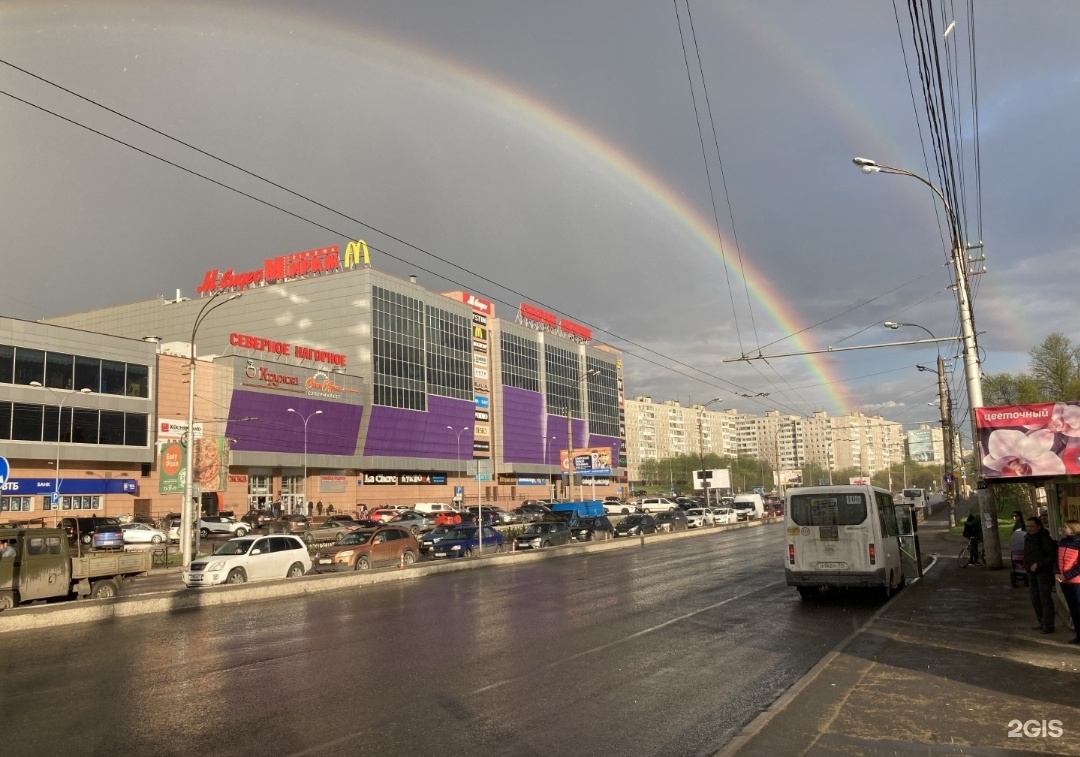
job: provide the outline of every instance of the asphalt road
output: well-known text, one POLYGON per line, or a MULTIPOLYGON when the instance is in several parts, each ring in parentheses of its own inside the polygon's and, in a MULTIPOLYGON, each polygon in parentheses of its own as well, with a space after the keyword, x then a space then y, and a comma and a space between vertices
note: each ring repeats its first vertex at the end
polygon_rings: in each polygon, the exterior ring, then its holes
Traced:
POLYGON ((489 568, 301 598, 123 619, 106 623, 5 635, 0 650, 0 696, 5 748, 21 754, 108 755, 320 755, 692 755, 713 753, 876 609, 868 600, 805 605, 782 583, 782 525, 771 525, 613 552, 574 556, 513 567, 489 568))

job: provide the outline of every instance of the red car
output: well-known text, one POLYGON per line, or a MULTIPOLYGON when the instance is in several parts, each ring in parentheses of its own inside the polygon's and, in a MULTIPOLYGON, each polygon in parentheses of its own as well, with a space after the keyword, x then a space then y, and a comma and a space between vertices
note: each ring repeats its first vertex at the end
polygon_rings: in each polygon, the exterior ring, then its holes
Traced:
POLYGON ((434 514, 434 523, 436 527, 441 526, 452 526, 461 523, 462 519, 461 514, 455 511, 439 511, 434 514))
POLYGON ((370 512, 367 517, 370 520, 381 522, 385 522, 399 515, 401 511, 394 508, 380 508, 370 512))

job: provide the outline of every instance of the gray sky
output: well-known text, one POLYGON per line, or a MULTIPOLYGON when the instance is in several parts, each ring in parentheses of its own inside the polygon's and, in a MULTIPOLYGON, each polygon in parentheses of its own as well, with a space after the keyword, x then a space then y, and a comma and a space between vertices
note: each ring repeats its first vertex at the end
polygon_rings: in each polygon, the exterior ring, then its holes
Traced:
MULTIPOLYGON (((885 331, 885 319, 919 323, 940 336, 958 333, 937 209, 928 190, 909 178, 860 174, 849 161, 856 154, 925 174, 926 124, 916 118, 892 3, 760 1, 690 4, 722 160, 717 161, 692 47, 691 61, 722 233, 717 236, 674 5, 657 0, 384 2, 57 3, 0 1, 0 57, 436 255, 463 271, 223 166, 2 65, 0 89, 271 202, 329 230, 259 204, 16 101, 0 96, 0 250, 0 314, 35 319, 182 291, 190 297, 207 268, 257 269, 265 257, 363 238, 374 247, 372 264, 439 289, 461 287, 495 300, 497 314, 511 318, 521 297, 475 275, 524 293, 529 301, 593 326, 599 339, 626 350, 627 393, 700 402, 723 396, 715 406, 802 413, 862 409, 907 423, 936 419, 934 377, 913 367, 936 359, 931 345, 730 364, 724 358, 918 338, 920 330, 885 331), (768 392, 757 404, 736 394, 768 392), (792 340, 790 333, 832 318, 792 340)), ((1080 175, 1080 60, 1075 51, 1080 3, 976 4, 980 174, 964 163, 969 242, 983 239, 989 273, 977 279, 975 309, 986 373, 1024 369, 1027 350, 1055 329, 1079 342, 1080 215, 1071 207, 1080 175)), ((957 110, 968 141, 973 133, 969 98, 957 110)), ((966 18, 956 34, 961 61, 967 61, 966 18)), ((685 5, 679 0, 683 30, 690 42, 685 5)), ((965 69, 958 91, 971 98, 965 69)))

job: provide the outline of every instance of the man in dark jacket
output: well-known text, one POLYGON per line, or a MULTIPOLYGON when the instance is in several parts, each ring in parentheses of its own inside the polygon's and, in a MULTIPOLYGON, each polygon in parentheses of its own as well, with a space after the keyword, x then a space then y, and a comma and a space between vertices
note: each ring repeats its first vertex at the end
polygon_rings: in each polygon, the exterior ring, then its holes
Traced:
POLYGON ((980 561, 982 533, 981 523, 980 525, 975 514, 969 513, 964 525, 962 534, 964 538, 968 539, 970 554, 970 562, 977 565, 980 561))
POLYGON ((1024 553, 1025 566, 1030 578, 1029 587, 1032 605, 1039 623, 1033 630, 1038 630, 1045 634, 1054 633, 1055 607, 1053 600, 1054 574, 1057 546, 1038 518, 1032 517, 1027 520, 1024 553))

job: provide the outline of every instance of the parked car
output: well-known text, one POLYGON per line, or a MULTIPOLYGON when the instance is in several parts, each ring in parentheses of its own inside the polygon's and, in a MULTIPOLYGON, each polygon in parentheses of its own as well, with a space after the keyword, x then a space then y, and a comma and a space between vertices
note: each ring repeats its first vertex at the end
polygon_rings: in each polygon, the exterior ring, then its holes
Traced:
POLYGON ((93 548, 102 550, 109 549, 116 549, 123 550, 125 545, 124 533, 120 524, 102 524, 97 526, 93 534, 92 541, 93 548))
POLYGON ((693 508, 685 511, 689 529, 715 525, 715 520, 712 509, 708 508, 693 508))
POLYGON ((306 516, 298 514, 291 514, 282 516, 270 522, 269 527, 269 533, 303 534, 310 529, 310 521, 306 516))
POLYGON ((274 519, 272 513, 267 510, 249 510, 241 519, 242 522, 247 524, 250 530, 254 530, 267 525, 274 519))
POLYGON ((302 533, 302 537, 308 544, 319 542, 339 542, 346 535, 359 528, 359 524, 351 520, 342 520, 335 517, 324 521, 316 526, 302 533))
POLYGON ((434 545, 454 529, 454 525, 442 525, 434 528, 434 529, 423 534, 418 538, 419 550, 420 554, 426 554, 431 551, 434 545))
POLYGON ((514 510, 515 513, 519 513, 524 518, 524 522, 536 522, 542 520, 544 515, 550 512, 549 506, 534 500, 527 500, 514 510))
POLYGON ((656 521, 652 515, 645 513, 640 514, 632 514, 622 519, 615 527, 614 536, 638 536, 646 534, 655 534, 657 531, 656 521))
POLYGON ((151 516, 139 514, 127 514, 118 516, 117 517, 117 521, 122 525, 129 523, 142 523, 147 525, 154 526, 156 522, 151 516))
POLYGON ((515 548, 519 550, 526 549, 535 549, 553 546, 560 546, 570 543, 572 537, 569 526, 563 521, 530 524, 522 533, 516 536, 514 540, 515 548))
MULTIPOLYGON (((496 506, 483 505, 482 509, 484 516, 485 522, 488 522, 489 516, 495 525, 500 525, 508 523, 507 512, 496 506)), ((478 506, 469 506, 465 510, 475 516, 479 510, 478 506)))
POLYGON ((674 501, 675 501, 677 507, 685 512, 686 510, 703 507, 704 503, 696 498, 692 497, 676 497, 674 501))
POLYGON ((501 534, 493 528, 489 526, 478 527, 474 525, 458 525, 440 541, 435 544, 432 551, 433 557, 440 558, 470 557, 477 552, 480 545, 480 531, 482 527, 483 548, 484 552, 497 553, 502 552, 504 548, 504 540, 501 534))
POLYGON ((86 545, 90 545, 93 539, 93 535, 99 526, 106 525, 120 525, 117 518, 97 516, 89 517, 63 517, 60 523, 60 527, 64 528, 69 542, 73 543, 77 540, 86 545))
POLYGON ((714 521, 718 525, 734 524, 738 522, 738 516, 734 509, 727 507, 713 508, 714 521))
POLYGON ((685 513, 681 510, 676 510, 672 511, 659 513, 656 517, 657 530, 669 532, 688 530, 689 526, 688 520, 685 513))
POLYGON ((276 534, 263 536, 247 536, 230 539, 219 546, 212 555, 192 561, 188 570, 182 574, 184 584, 190 588, 224 584, 237 584, 265 579, 301 577, 310 569, 312 564, 306 546, 297 536, 276 534))
POLYGON ((432 514, 439 512, 455 511, 455 508, 448 504, 439 502, 418 502, 420 503, 415 503, 412 509, 417 512, 432 514))
POLYGON ((385 507, 370 511, 368 515, 368 519, 383 522, 388 521, 397 516, 401 511, 395 508, 385 507))
POLYGON ((251 529, 248 525, 242 521, 238 522, 232 518, 224 516, 206 516, 199 520, 198 527, 201 537, 206 538, 212 534, 229 534, 237 537, 246 535, 251 529))
POLYGON ((132 522, 121 524, 124 542, 128 544, 161 544, 169 539, 167 533, 144 523, 132 522))
POLYGON ((616 498, 609 498, 604 500, 602 504, 606 514, 621 514, 626 515, 637 511, 637 506, 616 498))
POLYGON ((439 511, 434 514, 433 522, 436 527, 445 526, 451 526, 456 525, 462 522, 462 516, 460 512, 454 511, 439 511))
POLYGON ((398 527, 408 529, 415 536, 423 532, 434 528, 435 524, 433 517, 416 511, 402 511, 395 517, 391 519, 388 523, 398 527))
POLYGON ((589 516, 579 518, 571 524, 572 537, 576 540, 581 541, 605 540, 613 537, 614 528, 610 520, 605 516, 589 516))
POLYGON ((391 525, 382 525, 375 528, 361 529, 348 533, 334 546, 319 550, 313 562, 316 572, 335 572, 353 570, 366 570, 370 568, 402 564, 409 565, 415 563, 419 553, 419 545, 416 538, 409 530, 391 525))
POLYGON ((647 497, 640 500, 639 507, 642 512, 649 513, 657 513, 671 511, 677 509, 677 505, 673 500, 662 497, 647 497))

